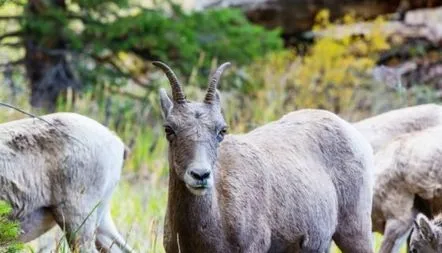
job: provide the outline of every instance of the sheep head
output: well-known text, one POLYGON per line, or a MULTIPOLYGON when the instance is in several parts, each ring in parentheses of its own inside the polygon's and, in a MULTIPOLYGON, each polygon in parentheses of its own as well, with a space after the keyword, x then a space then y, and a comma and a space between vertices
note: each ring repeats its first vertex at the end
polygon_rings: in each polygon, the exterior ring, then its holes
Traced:
POLYGON ((436 218, 432 223, 424 214, 418 214, 417 218, 415 219, 413 231, 411 235, 410 246, 410 253, 433 253, 442 252, 442 228, 440 223, 442 217, 436 218))
POLYGON ((164 89, 160 89, 160 100, 164 121, 164 128, 169 145, 169 162, 171 169, 170 173, 175 173, 178 178, 184 183, 191 193, 198 195, 203 195, 210 191, 214 184, 214 175, 215 165, 217 158, 217 149, 227 131, 227 126, 221 111, 220 97, 217 87, 220 78, 223 72, 231 63, 226 63, 222 64, 211 77, 209 83, 205 98, 203 102, 193 102, 186 100, 182 87, 176 76, 170 68, 166 64, 159 62, 152 63, 163 70, 168 78, 172 89, 172 98, 169 97, 164 89))

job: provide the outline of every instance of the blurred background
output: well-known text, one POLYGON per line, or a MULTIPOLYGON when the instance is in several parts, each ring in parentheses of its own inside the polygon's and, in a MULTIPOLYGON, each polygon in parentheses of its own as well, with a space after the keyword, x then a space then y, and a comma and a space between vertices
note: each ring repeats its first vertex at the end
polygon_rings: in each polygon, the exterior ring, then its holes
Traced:
MULTIPOLYGON (((0 100, 39 115, 57 111, 73 111, 94 118, 118 133, 132 151, 125 165, 122 181, 114 195, 112 213, 119 229, 130 244, 140 252, 162 252, 162 227, 167 198, 167 181, 168 177, 167 146, 163 131, 157 90, 161 87, 170 88, 163 73, 152 66, 150 61, 161 60, 170 65, 182 81, 187 97, 192 100, 202 99, 211 72, 220 64, 226 61, 232 62, 233 66, 224 76, 220 86, 225 116, 232 133, 245 132, 294 110, 305 108, 319 108, 333 111, 349 121, 355 121, 393 109, 418 104, 440 102, 442 97, 442 10, 440 0, 145 0, 0 0, 0 100)), ((48 252, 54 249, 62 236, 56 231, 52 232, 27 246, 34 252, 48 252)), ((0 121, 5 122, 26 116, 6 108, 0 108, 0 121)))

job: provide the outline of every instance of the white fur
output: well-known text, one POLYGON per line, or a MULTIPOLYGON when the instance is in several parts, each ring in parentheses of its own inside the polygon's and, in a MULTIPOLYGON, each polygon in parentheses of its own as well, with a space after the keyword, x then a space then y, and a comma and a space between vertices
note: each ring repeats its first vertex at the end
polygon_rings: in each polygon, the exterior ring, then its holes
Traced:
MULTIPOLYGON (((111 195, 119 180, 123 164, 125 147, 122 141, 114 134, 105 127, 92 119, 73 113, 56 113, 41 117, 47 122, 37 119, 26 119, 0 124, 0 192, 0 199, 9 202, 13 207, 12 218, 20 221, 22 229, 21 240, 25 242, 35 239, 56 224, 65 229, 68 236, 76 236, 76 243, 72 242, 71 247, 87 248, 91 252, 98 252, 95 248, 95 232, 97 228, 100 236, 108 237, 126 251, 130 251, 116 230, 110 215, 110 201, 111 195)), ((100 243, 105 247, 111 246, 96 239, 100 243)))
POLYGON ((394 110, 357 122, 353 124, 364 136, 370 143, 375 153, 394 138, 403 134, 423 130, 427 128, 442 124, 442 106, 434 104, 424 104, 426 105, 421 105, 394 110))

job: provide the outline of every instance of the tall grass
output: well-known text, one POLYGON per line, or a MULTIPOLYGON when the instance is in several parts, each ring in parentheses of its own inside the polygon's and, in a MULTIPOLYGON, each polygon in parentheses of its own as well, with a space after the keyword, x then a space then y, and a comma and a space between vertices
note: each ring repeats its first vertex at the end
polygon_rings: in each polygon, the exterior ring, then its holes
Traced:
MULTIPOLYGON (((125 164, 122 180, 113 196, 112 213, 118 228, 129 244, 140 252, 164 252, 162 245, 163 222, 167 199, 167 178, 168 174, 167 151, 167 143, 163 135, 162 123, 158 108, 158 103, 152 102, 150 110, 145 110, 146 106, 143 102, 132 102, 130 112, 120 113, 120 105, 128 103, 127 98, 109 94, 102 95, 111 99, 110 105, 102 102, 91 99, 92 94, 85 94, 73 104, 66 103, 59 106, 57 111, 74 111, 91 117, 101 122, 106 122, 110 128, 115 130, 131 148, 129 157, 125 164), (106 115, 111 115, 109 120, 106 115)), ((224 113, 233 133, 244 132, 264 123, 278 118, 284 114, 297 108, 289 99, 287 81, 273 82, 269 81, 262 84, 261 88, 246 96, 237 91, 233 91, 222 93, 224 113)), ((31 243, 36 251, 48 244, 53 248, 62 236, 57 231, 53 231, 44 238, 31 243)), ((22 115, 8 109, 0 109, 0 119, 2 122, 25 117, 22 115)), ((186 85, 186 92, 191 100, 202 99, 205 91, 186 85)), ((263 66, 264 72, 262 78, 268 80, 284 80, 283 75, 267 70, 268 66, 263 66)), ((18 106, 32 111, 26 101, 26 93, 16 99, 18 106)), ((0 89, 0 100, 8 101, 8 90, 0 89)), ((59 252, 67 252, 66 244, 61 244, 59 252)), ((161 86, 167 87, 169 83, 164 79, 160 79, 161 86)), ((291 64, 285 68, 289 74, 291 64)), ((151 94, 153 101, 157 99, 155 94, 151 94)), ((360 111, 354 111, 353 114, 360 114, 360 111)), ((335 248, 332 252, 339 252, 335 248)))
MULTIPOLYGON (((295 51, 288 51, 268 56, 248 66, 243 67, 235 66, 228 72, 220 87, 222 98, 224 115, 232 133, 242 133, 280 117, 285 113, 302 108, 319 108, 334 111, 346 119, 353 121, 391 109, 419 103, 438 102, 429 89, 413 88, 406 93, 409 99, 403 100, 395 90, 372 79, 370 73, 379 52, 386 48, 385 39, 375 31, 370 38, 358 40, 347 38, 338 41, 327 38, 320 39, 303 56, 295 51), (226 81, 234 82, 236 89, 228 90, 224 89, 226 81)), ((167 199, 168 164, 167 159, 167 143, 163 132, 157 92, 146 93, 142 102, 112 92, 108 89, 95 89, 78 96, 72 104, 73 93, 69 91, 66 99, 59 103, 56 111, 73 111, 93 118, 109 127, 117 133, 132 150, 125 165, 121 182, 113 195, 112 214, 119 230, 131 246, 139 252, 164 252, 162 245, 163 222, 167 199)), ((6 87, 0 90, 0 101, 11 102, 23 109, 39 114, 43 112, 30 108, 27 101, 28 95, 25 91, 13 98, 11 93, 6 87)), ((52 249, 62 236, 56 230, 29 244, 37 252, 48 245, 52 249)), ((195 78, 183 79, 186 95, 192 100, 202 100, 204 91, 196 87, 195 78)), ((5 108, 0 108, 0 123, 25 117, 24 115, 5 108)), ((168 83, 162 74, 160 79, 153 81, 155 87, 169 87, 168 83)), ((128 85, 124 90, 144 95, 145 91, 134 90, 134 86, 128 85)), ((381 236, 376 235, 376 244, 378 249, 381 236)), ((26 87, 22 86, 21 90, 26 91, 26 87)), ((339 252, 335 247, 332 252, 339 252)), ((194 73, 198 73, 197 67, 194 73)))

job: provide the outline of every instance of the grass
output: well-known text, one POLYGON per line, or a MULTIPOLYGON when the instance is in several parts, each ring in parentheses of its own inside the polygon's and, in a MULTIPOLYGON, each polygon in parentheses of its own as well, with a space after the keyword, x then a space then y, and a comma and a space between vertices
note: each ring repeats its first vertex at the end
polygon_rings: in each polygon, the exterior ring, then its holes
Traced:
MULTIPOLYGON (((127 240, 138 252, 155 253, 160 253, 164 252, 162 245, 162 240, 163 220, 167 198, 166 185, 159 185, 153 186, 146 183, 139 183, 133 184, 132 182, 124 180, 120 185, 113 197, 112 213, 117 226, 122 234, 127 240)), ((378 252, 382 239, 380 234, 374 233, 375 252, 378 252)), ((336 253, 340 252, 334 244, 330 252, 336 253)), ((399 252, 406 253, 405 246, 399 252)), ((33 242, 34 246, 39 242, 33 242)))
MULTIPOLYGON (((371 79, 369 72, 375 62, 376 54, 385 47, 384 38, 378 34, 365 41, 344 40, 339 42, 328 39, 318 41, 307 55, 299 56, 293 51, 269 56, 246 67, 232 69, 229 73, 238 73, 226 80, 233 82, 236 89, 226 90, 225 80, 221 85, 222 98, 225 117, 232 133, 246 132, 258 126, 281 117, 284 113, 303 108, 318 108, 331 110, 340 114, 343 118, 353 121, 391 109, 419 103, 437 102, 431 90, 411 89, 406 95, 408 99, 402 99, 401 94, 371 79), (366 50, 354 52, 355 48, 359 48, 362 42, 366 50)), ((146 101, 142 102, 112 94, 106 90, 88 92, 77 98, 75 104, 70 102, 72 93, 68 92, 68 102, 61 102, 56 111, 73 111, 90 117, 107 125, 118 134, 131 149, 131 153, 126 163, 121 181, 113 196, 112 213, 117 226, 130 245, 140 252, 164 252, 162 246, 163 220, 167 199, 167 178, 168 174, 167 153, 167 144, 163 132, 157 93, 146 94, 146 101)), ((43 113, 31 108, 27 102, 28 94, 24 92, 13 98, 8 90, 4 87, 0 92, 0 101, 12 103, 20 108, 39 114, 43 113)), ((54 246, 62 236, 56 231, 51 232, 30 244, 34 252, 38 252, 46 245, 54 246)), ((191 78, 185 85, 185 92, 189 99, 201 100, 204 95, 191 78)), ((26 117, 21 114, 5 108, 0 108, 0 123, 26 117)), ((160 80, 153 80, 157 86, 169 87, 167 82, 163 76, 160 80)), ((130 85, 124 90, 144 95, 145 91, 136 91, 130 85)), ((375 235, 376 249, 380 247, 381 235, 375 235)), ((59 252, 65 252, 66 248, 63 243, 59 252)), ((331 252, 339 252, 335 247, 331 252)), ((23 85, 20 90, 27 90, 23 85)))
MULTIPOLYGON (((128 181, 123 181, 120 185, 113 199, 112 213, 116 223, 123 235, 128 238, 129 244, 134 246, 139 252, 160 253, 164 252, 162 245, 162 240, 163 220, 167 198, 166 182, 162 182, 156 185, 152 185, 141 183, 135 185, 128 181)), ((382 239, 380 234, 374 233, 375 252, 378 252, 382 239)), ((340 252, 334 244, 331 252, 336 253, 340 252)), ((400 252, 406 253, 405 245, 400 252)))
MULTIPOLYGON (((167 199, 167 177, 168 173, 167 152, 167 143, 162 133, 161 120, 158 113, 158 108, 154 105, 150 112, 144 115, 143 123, 137 124, 132 114, 124 114, 123 121, 132 122, 118 128, 118 132, 125 142, 132 145, 132 151, 125 165, 121 181, 113 196, 112 207, 112 214, 119 230, 131 246, 139 252, 164 252, 162 245, 163 222, 167 199)), ((236 93, 227 93, 223 96, 226 118, 230 124, 232 132, 244 132, 256 126, 280 117, 285 111, 281 109, 281 98, 284 94, 284 87, 274 90, 266 96, 261 95, 256 98, 243 98, 242 104, 248 105, 242 110, 236 93), (250 106, 255 103, 254 99, 262 100, 256 103, 263 106, 264 110, 250 106)), ((78 100, 75 106, 65 104, 59 107, 59 111, 75 111, 89 116, 102 122, 106 121, 103 106, 96 102, 91 101, 87 94, 82 99, 78 100)), ((29 244, 33 252, 39 252, 48 245, 53 248, 62 236, 56 230, 29 244)), ((0 121, 7 121, 25 117, 19 113, 4 109, 0 114, 0 121)), ((201 99, 203 95, 203 91, 196 89, 189 88, 185 90, 190 98, 201 99)), ((25 99, 26 93, 17 99, 15 104, 27 110, 31 110, 25 99)), ((140 104, 136 104, 130 110, 137 111, 138 119, 143 113, 140 104)), ((7 101, 8 93, 0 89, 0 101, 7 101)), ((119 124, 114 116, 108 125, 112 128, 119 124)), ((381 236, 375 234, 376 248, 380 246, 381 236)), ((66 244, 61 243, 58 252, 67 252, 66 244)), ((123 98, 114 97, 116 105, 124 104, 123 98)), ((331 252, 339 252, 335 246, 331 252)), ((115 110, 112 115, 118 114, 115 110)))

